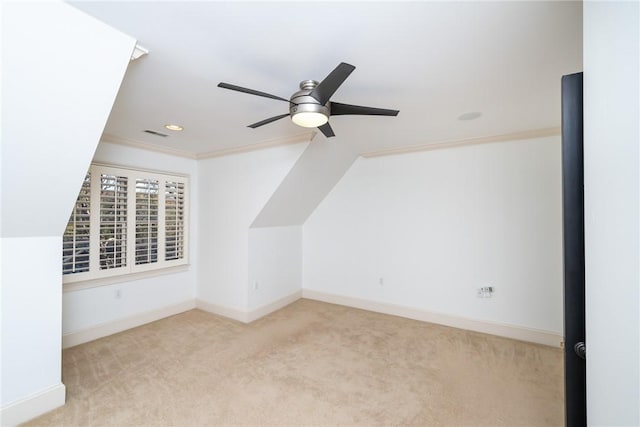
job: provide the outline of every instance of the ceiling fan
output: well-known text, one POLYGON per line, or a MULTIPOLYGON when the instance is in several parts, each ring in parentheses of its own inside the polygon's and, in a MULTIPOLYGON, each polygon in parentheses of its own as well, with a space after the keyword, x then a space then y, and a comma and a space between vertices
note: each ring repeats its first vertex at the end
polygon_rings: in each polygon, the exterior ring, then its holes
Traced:
POLYGON ((355 66, 342 62, 321 82, 313 80, 305 80, 300 83, 300 90, 294 93, 289 100, 278 96, 222 82, 218 84, 218 87, 287 102, 289 103, 289 113, 278 115, 249 125, 250 128, 256 128, 289 116, 295 124, 304 127, 317 127, 327 138, 335 135, 328 121, 330 116, 339 115, 364 115, 397 116, 399 110, 394 110, 377 108, 346 104, 330 101, 331 97, 354 70, 355 66))

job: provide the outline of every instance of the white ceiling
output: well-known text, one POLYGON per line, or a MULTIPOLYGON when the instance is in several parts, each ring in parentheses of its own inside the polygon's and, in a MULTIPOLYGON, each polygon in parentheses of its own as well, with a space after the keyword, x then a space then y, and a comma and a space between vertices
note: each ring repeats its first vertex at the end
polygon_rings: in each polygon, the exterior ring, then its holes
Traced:
MULTIPOLYGON (((104 133, 112 137, 197 154, 236 148, 271 140, 287 139, 309 132, 286 119, 252 130, 247 125, 288 111, 287 103, 215 87, 222 81, 289 98, 303 79, 321 80, 342 61, 355 65, 356 69, 331 99, 339 102, 400 110, 399 117, 332 116, 331 123, 337 137, 328 141, 351 144, 363 151, 541 129, 560 126, 560 76, 582 70, 582 4, 578 2, 534 2, 387 2, 83 2, 71 4, 137 39, 151 53, 130 64, 104 133), (483 116, 470 122, 457 120, 462 113, 481 111, 483 116), (168 122, 184 125, 185 131, 173 134, 162 127, 168 122), (147 128, 170 134, 166 139, 141 132, 147 128)), ((326 141, 321 133, 313 140, 326 141)))

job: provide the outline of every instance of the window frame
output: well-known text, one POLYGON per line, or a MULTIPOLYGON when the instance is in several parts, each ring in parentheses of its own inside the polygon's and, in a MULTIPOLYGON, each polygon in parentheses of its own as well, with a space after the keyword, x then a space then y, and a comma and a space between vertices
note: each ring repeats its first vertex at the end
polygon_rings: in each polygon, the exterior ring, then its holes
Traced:
MULTIPOLYGON (((80 289, 125 281, 183 270, 189 265, 190 221, 190 181, 188 175, 183 174, 98 163, 92 163, 87 173, 90 173, 90 206, 89 271, 83 272, 62 274, 65 290, 80 289), (120 177, 127 177, 126 214, 126 261, 124 266, 112 268, 101 268, 100 252, 101 236, 101 179, 103 175, 114 175, 120 177), (136 264, 136 229, 137 224, 136 199, 136 182, 143 179, 158 180, 158 200, 156 245, 157 249, 157 261, 143 264, 136 264), (183 235, 182 258, 167 260, 165 255, 166 239, 166 216, 167 183, 184 183, 183 208, 183 235)), ((70 218, 74 218, 72 210, 70 218)))

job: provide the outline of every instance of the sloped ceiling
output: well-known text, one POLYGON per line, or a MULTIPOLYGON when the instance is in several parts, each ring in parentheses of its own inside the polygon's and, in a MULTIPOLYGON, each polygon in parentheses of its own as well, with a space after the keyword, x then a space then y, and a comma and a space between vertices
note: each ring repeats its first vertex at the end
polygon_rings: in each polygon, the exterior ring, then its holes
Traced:
POLYGON ((304 79, 322 80, 341 60, 356 65, 356 69, 333 97, 335 101, 401 110, 398 117, 332 116, 331 124, 338 137, 327 140, 319 133, 313 141, 352 144, 359 152, 556 127, 560 125, 560 77, 582 69, 582 4, 578 2, 535 2, 255 2, 80 2, 71 4, 137 39, 139 44, 149 49, 149 55, 131 63, 104 133, 111 138, 200 155, 272 141, 288 141, 308 132, 286 119, 252 130, 246 125, 287 111, 287 103, 217 88, 218 82, 223 81, 288 98, 304 79), (162 126, 169 122, 182 124, 186 129, 180 133, 167 132, 162 126), (469 121, 457 120, 461 114, 481 111, 482 117, 469 121), (146 128, 170 134, 166 139, 144 133, 146 128))

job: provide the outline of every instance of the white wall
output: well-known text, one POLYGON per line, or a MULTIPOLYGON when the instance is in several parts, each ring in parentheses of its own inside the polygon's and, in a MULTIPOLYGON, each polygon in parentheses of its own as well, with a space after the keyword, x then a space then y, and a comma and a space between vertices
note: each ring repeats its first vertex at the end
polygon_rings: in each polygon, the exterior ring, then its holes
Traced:
POLYGON ((198 214, 197 196, 198 192, 197 161, 110 143, 100 142, 94 157, 95 162, 190 175, 189 253, 190 266, 188 271, 168 274, 145 279, 118 283, 77 291, 65 292, 63 296, 63 334, 70 334, 107 323, 161 309, 195 299, 197 266, 198 214))
POLYGON ((135 44, 135 40, 68 5, 57 2, 8 2, 3 5, 2 86, 3 90, 2 171, 4 185, 2 193, 2 236, 12 237, 35 236, 62 236, 84 176, 111 109, 135 44), (42 206, 46 206, 47 218, 42 219, 42 206))
POLYGON ((301 143, 230 156, 201 160, 198 165, 199 181, 198 199, 200 215, 197 295, 199 300, 229 309, 245 312, 248 308, 249 294, 249 228, 256 217, 309 144, 301 143))
POLYGON ((2 238, 2 245, 2 362, 1 391, 3 404, 8 404, 50 387, 61 383, 61 351, 60 347, 61 331, 61 297, 60 284, 50 279, 60 275, 60 261, 62 254, 62 237, 32 237, 30 238, 2 238), (38 260, 35 269, 34 260, 38 260))
POLYGON ((587 417, 590 425, 603 426, 621 425, 640 426, 640 261, 639 238, 640 233, 639 188, 640 100, 640 4, 636 2, 588 2, 584 3, 584 123, 585 203, 586 315, 587 375, 587 417))
POLYGON ((105 25, 62 2, 3 2, 2 7, 2 250, 2 329, 1 346, 2 350, 1 409, 2 425, 13 425, 64 404, 64 387, 61 382, 61 314, 62 280, 60 268, 62 235, 83 177, 106 121, 130 58, 135 40, 105 25))
POLYGON ((302 225, 321 202, 351 166, 358 156, 350 144, 338 137, 328 139, 322 136, 316 136, 313 143, 309 145, 290 172, 270 197, 268 201, 254 220, 252 227, 264 227, 302 225))
POLYGON ((530 140, 488 144, 410 154, 358 160, 303 226, 303 289, 391 304, 454 316, 538 329, 562 335, 562 313, 560 137, 550 137, 530 140), (481 286, 494 286, 494 298, 477 298, 475 289, 481 286))
POLYGON ((291 295, 302 289, 302 226, 297 226, 283 227, 251 228, 249 232, 249 290, 248 307, 250 311, 291 295))

